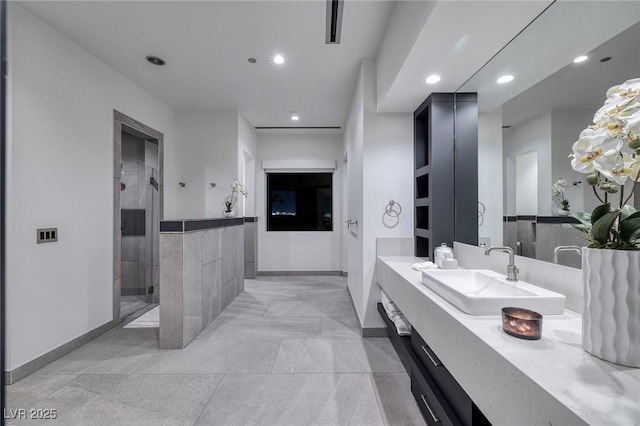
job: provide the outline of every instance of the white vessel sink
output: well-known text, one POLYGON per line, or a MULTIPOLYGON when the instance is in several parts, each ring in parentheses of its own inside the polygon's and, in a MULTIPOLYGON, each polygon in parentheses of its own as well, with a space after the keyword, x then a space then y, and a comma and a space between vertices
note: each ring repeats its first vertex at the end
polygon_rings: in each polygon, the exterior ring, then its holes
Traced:
POLYGON ((565 296, 533 285, 522 281, 513 282, 507 281, 505 276, 489 270, 424 270, 422 274, 422 283, 462 311, 471 315, 501 315, 501 307, 517 307, 529 309, 542 314, 563 314, 565 302, 565 296))

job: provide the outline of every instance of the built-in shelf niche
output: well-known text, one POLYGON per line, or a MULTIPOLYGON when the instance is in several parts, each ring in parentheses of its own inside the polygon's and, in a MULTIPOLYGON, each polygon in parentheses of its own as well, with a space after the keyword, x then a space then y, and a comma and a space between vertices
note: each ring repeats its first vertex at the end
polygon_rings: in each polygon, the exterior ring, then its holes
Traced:
POLYGON ((414 179, 415 213, 415 255, 432 259, 434 248, 444 242, 452 246, 453 240, 478 245, 477 198, 477 95, 473 93, 460 94, 448 93, 432 93, 414 113, 414 145, 415 167, 414 179))

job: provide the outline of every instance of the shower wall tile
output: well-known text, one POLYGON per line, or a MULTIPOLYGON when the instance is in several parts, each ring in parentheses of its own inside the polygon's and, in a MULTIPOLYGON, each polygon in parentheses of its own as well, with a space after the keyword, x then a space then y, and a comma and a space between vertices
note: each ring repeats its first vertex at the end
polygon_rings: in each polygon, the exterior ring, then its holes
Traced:
POLYGON ((227 227, 223 228, 222 237, 222 279, 224 283, 226 283, 237 274, 237 232, 234 230, 238 227, 227 227))
MULTIPOLYGON (((160 235, 161 275, 160 281, 161 303, 161 313, 166 303, 178 311, 182 320, 178 347, 185 347, 212 321, 234 300, 236 296, 244 290, 244 230, 242 225, 232 227, 182 233, 164 233, 160 235), (171 283, 165 282, 165 270, 178 262, 167 262, 166 258, 168 250, 164 248, 168 237, 180 239, 183 249, 179 254, 176 250, 173 256, 180 255, 181 267, 175 273, 180 275, 180 280, 176 279, 171 283), (180 291, 181 306, 175 306, 174 302, 168 300, 167 291, 180 291), (167 290, 168 285, 180 287, 179 289, 167 290), (225 275, 229 278, 224 280, 225 275)), ((166 327, 175 328, 175 326, 162 323, 170 319, 161 315, 160 327, 161 333, 161 347, 169 347, 177 343, 173 340, 162 342, 163 337, 168 335, 161 330, 166 327)))
POLYGON ((183 234, 162 234, 160 240, 160 247, 161 265, 160 272, 160 292, 162 296, 160 314, 159 343, 161 349, 178 349, 184 347, 183 336, 183 234))
POLYGON ((223 229, 218 228, 204 231, 205 236, 203 240, 203 263, 209 263, 217 259, 222 259, 222 237, 223 229))
POLYGON ((184 333, 183 338, 185 347, 202 330, 203 312, 202 308, 203 282, 202 244, 203 236, 203 232, 192 232, 184 235, 183 298, 183 303, 184 333))
POLYGON ((140 264, 136 261, 121 261, 121 280, 122 288, 126 288, 129 289, 138 287, 139 274, 138 273, 138 266, 140 264))
POLYGON ((122 260, 127 261, 139 261, 139 237, 131 236, 123 236, 121 241, 122 253, 122 260))
POLYGON ((158 144, 150 141, 145 141, 144 163, 149 166, 158 170, 159 168, 158 144))
POLYGON ((557 226, 553 224, 538 223, 536 226, 537 230, 536 255, 536 259, 548 262, 552 262, 553 258, 553 252, 557 244, 557 232, 556 230, 557 226))
POLYGON ((236 281, 235 277, 230 280, 227 283, 223 284, 222 293, 222 308, 223 310, 233 301, 236 296, 236 281))

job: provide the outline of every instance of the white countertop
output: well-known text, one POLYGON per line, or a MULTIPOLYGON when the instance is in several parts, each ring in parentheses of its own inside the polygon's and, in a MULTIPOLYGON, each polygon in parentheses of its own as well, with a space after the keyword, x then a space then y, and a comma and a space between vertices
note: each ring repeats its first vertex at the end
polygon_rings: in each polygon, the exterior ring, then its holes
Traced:
POLYGON ((611 364, 592 356, 583 350, 581 344, 581 315, 566 309, 563 315, 546 315, 543 320, 542 339, 535 341, 517 339, 502 332, 501 316, 472 316, 462 312, 422 284, 421 272, 412 269, 412 265, 423 260, 415 257, 389 256, 378 257, 377 276, 381 286, 436 353, 450 372, 494 425, 511 424, 539 424, 560 426, 572 424, 611 425, 640 425, 640 370, 611 364))

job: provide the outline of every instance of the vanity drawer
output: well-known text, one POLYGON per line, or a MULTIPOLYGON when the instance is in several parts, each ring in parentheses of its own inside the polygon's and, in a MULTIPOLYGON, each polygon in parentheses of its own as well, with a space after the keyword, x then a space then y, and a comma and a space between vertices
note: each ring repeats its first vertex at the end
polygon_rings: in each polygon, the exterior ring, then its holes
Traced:
POLYGON ((418 366, 417 371, 412 371, 411 376, 411 390, 427 424, 431 426, 450 426, 463 424, 458 418, 455 413, 448 404, 445 398, 440 392, 434 382, 422 367, 418 366))
POLYGON ((473 403, 470 398, 449 372, 436 355, 418 333, 413 328, 411 338, 411 343, 413 351, 420 362, 440 391, 453 410, 460 419, 463 424, 473 424, 473 403))

